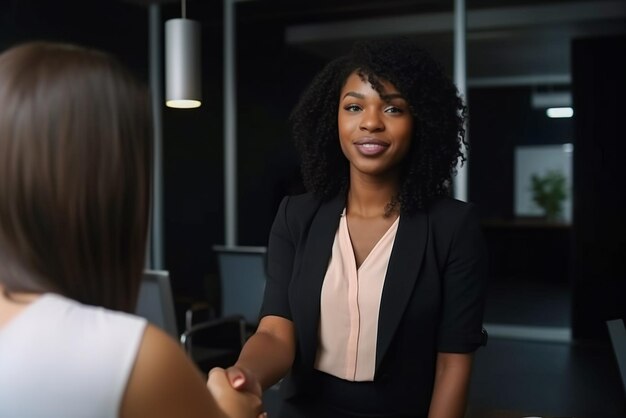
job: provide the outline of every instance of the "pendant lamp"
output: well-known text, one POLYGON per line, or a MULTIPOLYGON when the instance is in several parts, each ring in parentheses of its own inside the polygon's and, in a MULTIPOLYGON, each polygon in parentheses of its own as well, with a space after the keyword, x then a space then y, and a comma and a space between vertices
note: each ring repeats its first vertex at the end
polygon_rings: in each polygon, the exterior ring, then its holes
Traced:
POLYGON ((200 23, 186 18, 186 0, 181 0, 182 18, 166 20, 165 29, 166 93, 166 106, 174 108, 198 108, 201 104, 201 75, 200 38, 200 23))

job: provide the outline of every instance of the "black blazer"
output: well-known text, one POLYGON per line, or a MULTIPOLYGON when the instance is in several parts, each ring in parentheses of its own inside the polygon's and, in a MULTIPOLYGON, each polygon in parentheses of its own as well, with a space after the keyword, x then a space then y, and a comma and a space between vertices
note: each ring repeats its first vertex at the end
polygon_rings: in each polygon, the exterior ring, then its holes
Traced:
MULTIPOLYGON (((483 343, 482 322, 487 264, 485 247, 477 218, 471 205, 445 197, 412 216, 401 214, 384 284, 379 315, 374 384, 379 388, 386 407, 397 413, 420 415, 427 413, 432 393, 437 352, 470 353, 483 343)), ((313 367, 317 350, 320 295, 341 213, 345 205, 345 196, 341 195, 327 202, 321 202, 310 194, 283 198, 270 233, 268 252, 268 276, 261 316, 276 315, 293 320, 297 341, 296 356, 291 372, 280 386, 286 399, 303 395, 314 396, 316 389, 313 379, 313 367)))

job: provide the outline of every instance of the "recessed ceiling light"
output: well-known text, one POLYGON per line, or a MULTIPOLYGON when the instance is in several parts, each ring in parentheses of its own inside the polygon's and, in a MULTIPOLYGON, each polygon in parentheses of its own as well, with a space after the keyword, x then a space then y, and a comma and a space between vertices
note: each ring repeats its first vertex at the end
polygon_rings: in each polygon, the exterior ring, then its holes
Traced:
POLYGON ((571 118, 573 115, 573 108, 569 107, 555 107, 553 108, 548 108, 546 111, 547 116, 551 118, 571 118))

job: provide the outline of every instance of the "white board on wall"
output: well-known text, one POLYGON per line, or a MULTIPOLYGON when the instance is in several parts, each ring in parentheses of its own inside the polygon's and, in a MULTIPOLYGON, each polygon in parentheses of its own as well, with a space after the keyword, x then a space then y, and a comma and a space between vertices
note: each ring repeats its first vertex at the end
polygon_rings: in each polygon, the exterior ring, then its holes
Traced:
POLYGON ((542 176, 551 171, 558 171, 565 175, 567 195, 563 204, 563 222, 572 223, 572 198, 573 144, 561 144, 557 145, 516 146, 515 150, 515 216, 543 216, 545 211, 533 201, 531 186, 531 175, 536 174, 542 176))

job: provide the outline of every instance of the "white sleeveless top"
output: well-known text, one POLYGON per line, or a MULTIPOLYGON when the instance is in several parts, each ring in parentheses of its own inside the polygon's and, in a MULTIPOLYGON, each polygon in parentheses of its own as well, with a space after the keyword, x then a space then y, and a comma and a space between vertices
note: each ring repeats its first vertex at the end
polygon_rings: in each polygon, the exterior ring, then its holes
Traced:
POLYGON ((53 294, 45 294, 36 300, 17 316, 0 328, 0 417, 117 417, 125 389, 141 343, 146 325, 145 319, 122 313, 87 305, 53 294))

